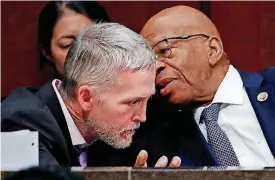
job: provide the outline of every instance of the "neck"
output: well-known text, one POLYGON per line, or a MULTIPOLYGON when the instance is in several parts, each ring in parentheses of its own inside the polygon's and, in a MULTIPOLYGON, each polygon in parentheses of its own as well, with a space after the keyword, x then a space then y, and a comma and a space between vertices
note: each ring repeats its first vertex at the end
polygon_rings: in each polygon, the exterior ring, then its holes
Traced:
POLYGON ((209 79, 207 80, 205 85, 204 86, 203 91, 199 92, 199 98, 193 104, 193 106, 198 107, 202 106, 206 106, 210 104, 213 100, 217 91, 227 72, 230 64, 228 60, 224 60, 223 63, 218 65, 212 69, 211 75, 209 79))
POLYGON ((64 102, 74 122, 80 133, 83 137, 87 144, 90 144, 97 140, 91 131, 91 129, 86 124, 85 119, 86 115, 85 114, 78 103, 76 102, 71 101, 73 100, 69 100, 65 99, 64 102))

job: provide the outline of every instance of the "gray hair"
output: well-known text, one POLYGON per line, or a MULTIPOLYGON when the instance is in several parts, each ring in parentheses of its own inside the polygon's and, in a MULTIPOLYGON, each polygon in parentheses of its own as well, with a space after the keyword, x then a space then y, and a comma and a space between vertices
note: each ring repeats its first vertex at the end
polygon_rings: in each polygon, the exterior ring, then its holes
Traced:
POLYGON ((73 98, 78 87, 82 85, 88 85, 94 88, 97 93, 102 92, 101 85, 112 85, 115 81, 116 74, 120 71, 132 71, 147 70, 152 67, 155 67, 155 61, 153 52, 147 41, 142 38, 143 37, 122 25, 115 23, 96 23, 91 26, 82 30, 77 37, 67 55, 64 67, 63 82, 60 90, 63 96, 65 95, 68 98, 73 98))

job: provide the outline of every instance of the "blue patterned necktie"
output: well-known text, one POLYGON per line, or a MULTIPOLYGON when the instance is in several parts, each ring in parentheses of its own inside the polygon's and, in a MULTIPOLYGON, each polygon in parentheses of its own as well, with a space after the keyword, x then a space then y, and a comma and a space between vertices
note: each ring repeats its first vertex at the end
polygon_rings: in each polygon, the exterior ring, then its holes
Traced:
POLYGON ((217 121, 218 121, 218 117, 220 109, 221 103, 214 103, 208 107, 203 110, 201 118, 205 122, 207 133, 208 140, 208 144, 213 153, 221 166, 240 166, 239 162, 232 146, 227 136, 224 131, 220 128, 217 121))

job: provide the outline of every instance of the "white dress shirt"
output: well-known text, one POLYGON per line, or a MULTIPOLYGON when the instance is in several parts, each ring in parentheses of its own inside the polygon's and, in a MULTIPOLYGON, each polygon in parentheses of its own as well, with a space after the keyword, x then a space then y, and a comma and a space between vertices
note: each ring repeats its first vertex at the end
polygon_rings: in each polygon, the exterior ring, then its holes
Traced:
POLYGON ((87 144, 83 137, 76 126, 62 98, 58 90, 62 82, 60 80, 56 79, 52 81, 52 85, 57 96, 65 118, 68 128, 71 139, 74 146, 77 145, 85 145, 87 144))
POLYGON ((257 118, 248 96, 246 92, 241 78, 237 70, 231 65, 230 65, 229 69, 219 87, 211 104, 205 107, 200 107, 194 110, 194 116, 197 123, 202 133, 207 141, 207 133, 205 124, 200 123, 200 117, 203 109, 209 106, 213 103, 222 103, 222 104, 218 119, 218 123, 221 128, 227 135, 231 143, 239 161, 241 166, 275 166, 275 160, 271 152, 264 136, 257 118))

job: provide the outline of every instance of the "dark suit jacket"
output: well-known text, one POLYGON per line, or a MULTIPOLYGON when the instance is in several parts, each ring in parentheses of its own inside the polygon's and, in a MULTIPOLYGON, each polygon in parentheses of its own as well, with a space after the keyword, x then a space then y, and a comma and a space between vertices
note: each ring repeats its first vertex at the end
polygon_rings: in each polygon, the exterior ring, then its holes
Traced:
MULTIPOLYGON (((153 166, 159 157, 165 155, 171 158, 175 155, 181 156, 185 162, 189 162, 189 158, 183 154, 191 154, 189 146, 195 147, 200 154, 207 156, 200 143, 194 141, 195 126, 188 124, 194 122, 191 111, 183 111, 179 114, 177 108, 171 105, 167 105, 163 99, 158 98, 149 100, 147 121, 136 134, 133 145, 129 148, 122 150, 117 150, 101 142, 96 142, 88 147, 88 166, 132 166, 140 149, 146 149, 149 154, 148 166, 153 166), (182 114, 181 118, 175 118, 182 114)), ((1 131, 13 131, 27 129, 39 132, 39 153, 40 165, 51 164, 58 164, 70 166, 80 166, 77 158, 77 154, 72 144, 65 118, 51 83, 51 81, 39 89, 30 87, 20 88, 16 90, 2 102, 1 121, 1 131)))
MULTIPOLYGON (((202 134, 194 120, 192 111, 173 105, 168 105, 165 100, 161 98, 149 100, 147 115, 147 121, 134 136, 133 143, 130 148, 119 150, 113 148, 99 141, 92 144, 88 149, 88 166, 132 166, 139 151, 143 149, 147 150, 149 155, 148 165, 152 167, 159 157, 165 155, 170 159, 176 155, 182 157, 182 166, 213 166, 218 164, 211 152, 202 134)), ((56 163, 75 166, 79 165, 73 148, 63 114, 50 82, 38 91, 31 88, 17 90, 4 101, 2 105, 2 131, 9 131, 23 129, 28 129, 40 131, 40 163, 56 163)), ((275 133, 273 132, 275 128, 275 68, 272 68, 259 73, 246 73, 240 72, 245 87, 270 149, 275 157, 275 133), (269 96, 267 100, 263 102, 257 101, 257 95, 261 92, 267 92, 269 96)))
POLYGON ((77 159, 77 154, 72 144, 66 122, 60 105, 51 83, 51 81, 39 89, 33 88, 32 87, 20 88, 16 90, 2 102, 1 119, 1 131, 13 131, 26 129, 39 132, 39 161, 40 165, 55 164, 70 166, 79 166, 79 162, 77 159))
MULTIPOLYGON (((250 73, 246 73, 239 70, 239 73, 242 79, 244 87, 246 91, 251 103, 260 125, 268 145, 274 158, 275 158, 275 135, 274 131, 275 127, 275 68, 270 68, 260 72, 250 73), (266 92, 268 94, 268 98, 264 101, 259 101, 257 96, 262 92, 266 92)), ((210 150, 205 140, 201 134, 201 141, 209 154, 210 154, 213 165, 214 166, 220 165, 219 164, 216 159, 210 150)), ((197 126, 197 132, 199 129, 197 126)), ((234 94, 231 95, 234 96, 234 94)))
MULTIPOLYGON (((275 158, 275 135, 274 131, 275 127, 275 68, 270 68, 261 72, 251 73, 246 73, 239 71, 245 88, 247 93, 260 125, 268 145, 274 158, 275 158), (259 101, 257 96, 262 92, 266 92, 268 94, 268 98, 264 101, 259 101)), ((217 161, 211 153, 209 147, 207 151, 211 154, 214 165, 219 165, 217 161)), ((206 142, 202 140, 207 148, 206 142)))
MULTIPOLYGON (((19 88, 16 90, 2 102, 1 119, 1 131, 13 131, 26 129, 39 132, 39 157, 40 165, 51 164, 57 164, 71 166, 80 166, 77 158, 77 154, 72 144, 67 125, 60 104, 50 81, 39 89, 31 87, 19 88)), ((101 142, 96 142, 88 147, 88 166, 132 166, 140 149, 146 149, 150 154, 148 164, 153 166, 157 159, 164 154, 171 158, 173 155, 181 155, 181 149, 178 149, 178 144, 186 144, 180 142, 180 138, 179 134, 190 132, 190 127, 184 124, 184 119, 178 120, 172 116, 178 113, 174 107, 162 105, 163 103, 162 99, 150 100, 148 114, 148 125, 143 125, 139 131, 134 141, 133 146, 124 150, 117 150, 101 142), (170 119, 175 122, 170 123, 170 119), (173 125, 179 123, 181 125, 173 125)), ((185 142, 191 143, 186 137, 185 142)), ((192 114, 189 113, 191 119, 192 114)))

